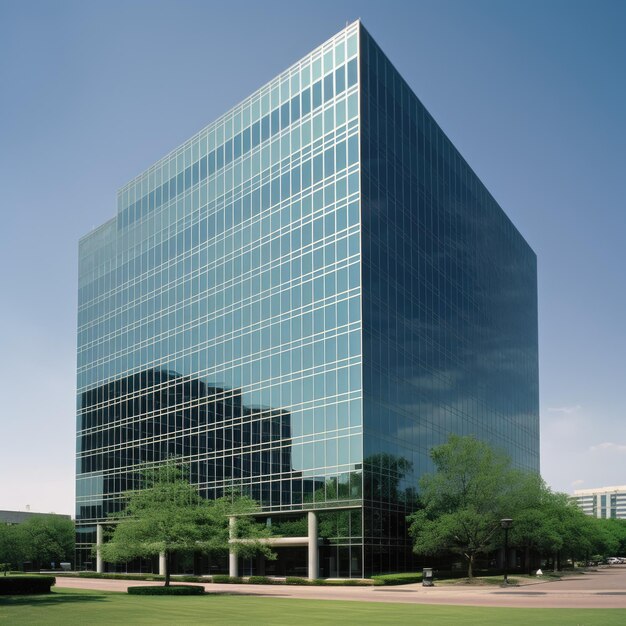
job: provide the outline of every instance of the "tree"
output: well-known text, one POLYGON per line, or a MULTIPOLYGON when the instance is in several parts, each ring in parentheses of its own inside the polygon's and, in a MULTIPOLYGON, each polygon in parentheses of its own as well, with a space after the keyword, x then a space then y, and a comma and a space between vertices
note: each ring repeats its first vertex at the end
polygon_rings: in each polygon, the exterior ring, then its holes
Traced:
POLYGON ((15 525, 10 525, 0 524, 0 562, 9 564, 15 567, 20 567, 25 558, 23 537, 19 530, 19 526, 15 525))
POLYGON ((0 525, 0 562, 10 563, 15 567, 21 567, 25 561, 30 561, 38 566, 50 567, 51 562, 72 561, 74 556, 75 542, 75 534, 74 525, 71 520, 51 515, 37 515, 18 525, 0 525))
POLYGON ((555 571, 560 568, 560 557, 565 556, 574 559, 586 560, 590 555, 607 547, 614 545, 612 536, 606 533, 604 527, 598 523, 602 521, 587 515, 575 504, 567 494, 561 493, 554 493, 552 501, 546 509, 546 514, 559 539, 553 549, 553 565, 555 571))
POLYGON ((532 494, 514 513, 515 521, 511 534, 511 544, 533 550, 539 553, 552 555, 554 571, 560 568, 561 557, 569 557, 573 560, 588 560, 592 554, 612 552, 620 544, 607 524, 607 520, 598 519, 585 515, 567 494, 551 491, 539 477, 535 477, 536 482, 534 493, 530 490, 521 490, 524 495, 532 494))
POLYGON ((531 570, 531 553, 538 554, 553 554, 562 548, 564 539, 559 525, 557 512, 563 504, 562 498, 557 494, 553 493, 543 480, 540 475, 532 473, 520 474, 519 482, 513 495, 510 509, 514 522, 510 532, 510 544, 523 550, 525 554, 525 564, 529 574, 531 570))
POLYGON ((605 528, 615 542, 616 546, 613 550, 609 551, 613 554, 605 554, 605 556, 620 555, 626 555, 626 520, 622 519, 600 519, 599 521, 605 528))
POLYGON ((467 562, 468 578, 472 578, 476 556, 494 550, 500 529, 499 519, 511 516, 510 506, 511 497, 520 481, 520 473, 511 469, 509 458, 495 451, 487 444, 472 437, 450 436, 447 443, 432 448, 430 454, 436 469, 434 473, 424 475, 420 481, 420 500, 422 508, 407 518, 410 524, 409 531, 414 540, 414 551, 418 554, 433 555, 449 551, 463 556, 467 562))
POLYGON ((171 558, 174 553, 213 552, 226 552, 231 548, 238 554, 246 556, 260 552, 269 558, 274 558, 271 548, 260 540, 270 535, 263 527, 255 523, 251 515, 256 509, 256 503, 249 498, 232 495, 210 501, 201 497, 196 488, 183 478, 181 469, 173 463, 168 463, 144 473, 144 488, 127 492, 125 510, 118 515, 110 540, 99 547, 103 559, 112 562, 126 562, 137 557, 151 557, 164 553, 166 562, 165 575, 165 585, 169 587, 171 558), (229 545, 229 518, 233 515, 238 515, 234 536, 240 540, 229 545))
POLYGON ((74 523, 68 519, 51 515, 38 515, 30 518, 15 528, 20 535, 25 559, 49 567, 52 562, 72 561, 74 556, 75 542, 75 534, 74 523))

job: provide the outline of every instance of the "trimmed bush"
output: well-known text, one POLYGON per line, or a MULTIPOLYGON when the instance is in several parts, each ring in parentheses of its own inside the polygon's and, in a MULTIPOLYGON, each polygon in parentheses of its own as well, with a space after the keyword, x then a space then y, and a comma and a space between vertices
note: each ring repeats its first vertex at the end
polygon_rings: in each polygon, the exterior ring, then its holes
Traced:
POLYGON ((172 585, 168 586, 140 586, 128 587, 128 593, 132 595, 175 595, 179 596, 186 595, 200 595, 204 593, 204 587, 196 585, 172 585))
POLYGON ((307 585, 311 582, 308 579, 300 577, 286 577, 285 582, 288 585, 307 585))
POLYGON ((250 584, 273 584, 278 581, 276 581, 273 579, 266 576, 260 576, 256 575, 258 576, 250 576, 247 581, 250 584))
POLYGON ((210 578, 205 577, 201 576, 189 575, 172 575, 172 580, 176 582, 180 581, 181 582, 207 582, 205 583, 211 582, 210 578))
POLYGON ((399 585, 417 583, 422 582, 422 573, 398 573, 396 574, 389 574, 372 576, 372 580, 374 580, 375 584, 390 585, 399 585))
POLYGON ((331 585, 336 585, 357 586, 370 586, 373 584, 369 580, 361 579, 348 579, 343 581, 329 581, 331 585))
POLYGON ((242 583, 244 582, 241 577, 233 577, 226 575, 212 575, 212 583, 232 583, 230 584, 238 583, 242 583))
POLYGON ((0 576, 0 595, 25 595, 50 593, 52 587, 56 582, 55 577, 49 576, 0 576))
POLYGON ((307 582, 310 584, 322 586, 372 586, 377 584, 368 579, 315 579, 307 582))

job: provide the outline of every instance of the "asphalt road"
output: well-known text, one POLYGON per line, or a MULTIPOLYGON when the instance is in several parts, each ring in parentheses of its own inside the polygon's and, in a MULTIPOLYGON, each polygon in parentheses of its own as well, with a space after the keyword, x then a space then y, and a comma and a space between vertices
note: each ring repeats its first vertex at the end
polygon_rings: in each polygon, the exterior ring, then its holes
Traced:
MULTIPOLYGON (((496 586, 471 587, 466 585, 442 585, 429 588, 417 584, 392 587, 342 587, 266 585, 208 584, 204 585, 207 592, 273 597, 313 599, 460 605, 477 606, 559 608, 626 608, 626 566, 611 566, 606 568, 556 581, 536 581, 517 587, 503 588, 496 586)), ((112 591, 125 591, 128 586, 163 584, 141 581, 57 577, 57 587, 112 591)))

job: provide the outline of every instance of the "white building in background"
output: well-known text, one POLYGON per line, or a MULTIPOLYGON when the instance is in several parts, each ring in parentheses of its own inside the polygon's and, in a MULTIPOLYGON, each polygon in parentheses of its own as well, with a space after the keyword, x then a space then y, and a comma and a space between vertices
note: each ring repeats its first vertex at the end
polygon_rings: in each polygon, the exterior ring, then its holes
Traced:
POLYGON ((585 514, 600 518, 626 519, 626 485, 576 490, 575 489, 573 498, 585 514))

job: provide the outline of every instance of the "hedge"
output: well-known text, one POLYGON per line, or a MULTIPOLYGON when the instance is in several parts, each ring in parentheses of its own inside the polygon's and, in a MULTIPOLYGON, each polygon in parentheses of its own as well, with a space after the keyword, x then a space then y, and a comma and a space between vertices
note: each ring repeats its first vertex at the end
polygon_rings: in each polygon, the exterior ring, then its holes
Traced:
POLYGON ((417 583, 422 582, 422 573, 398 573, 396 574, 389 574, 372 576, 372 580, 374 580, 376 584, 389 585, 399 585, 417 583))
POLYGON ((243 579, 240 577, 233 577, 226 575, 212 575, 212 583, 244 583, 243 579))
POLYGON ((157 574, 152 574, 148 573, 144 574, 107 573, 85 572, 77 572, 75 573, 60 573, 56 576, 65 577, 74 577, 96 579, 109 579, 126 580, 149 581, 163 581, 164 577, 157 574))
POLYGON ((308 584, 323 586, 372 586, 378 584, 374 581, 369 579, 314 579, 308 581, 308 584))
POLYGON ((0 576, 0 595, 25 595, 50 593, 52 587, 56 582, 55 577, 49 576, 0 576))
POLYGON ((169 586, 136 586, 128 587, 128 594, 135 595, 200 595, 204 593, 204 587, 196 585, 171 585, 169 586))
POLYGON ((276 580, 266 576, 260 576, 251 576, 246 580, 250 584, 275 584, 276 580))
POLYGON ((308 579, 300 577, 286 577, 285 582, 288 585, 307 585, 311 582, 308 579))
MULTIPOLYGON (((56 576, 67 577, 77 577, 84 578, 105 579, 129 580, 146 581, 164 581, 165 577, 157 574, 138 574, 110 573, 81 572, 69 574, 60 573, 56 576)), ((196 582, 207 583, 211 582, 211 576, 177 575, 175 574, 170 577, 175 582, 196 582)))
POLYGON ((172 575, 172 580, 175 582, 187 582, 208 583, 212 581, 210 577, 190 575, 172 575))

